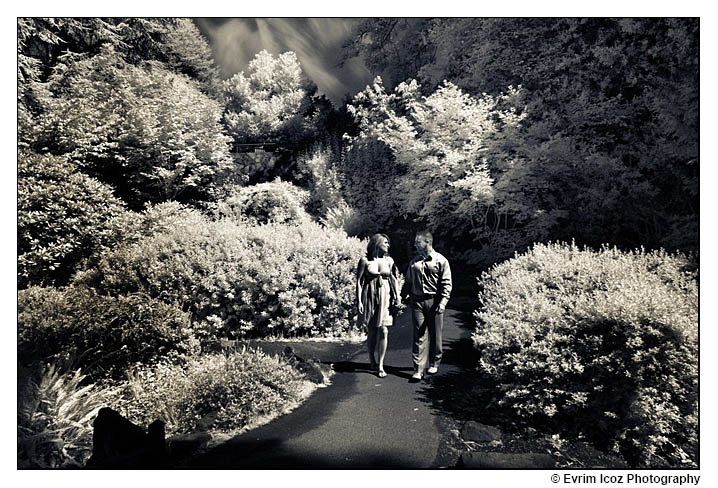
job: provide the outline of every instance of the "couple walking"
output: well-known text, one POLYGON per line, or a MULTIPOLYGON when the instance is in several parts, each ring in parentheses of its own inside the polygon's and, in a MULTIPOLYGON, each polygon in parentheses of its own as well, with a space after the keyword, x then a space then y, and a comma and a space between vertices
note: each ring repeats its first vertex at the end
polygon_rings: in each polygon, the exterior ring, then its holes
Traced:
POLYGON ((370 364, 371 369, 377 371, 379 377, 385 377, 384 362, 388 341, 388 330, 402 302, 408 301, 412 317, 413 333, 412 355, 414 371, 411 380, 415 382, 421 380, 428 362, 427 374, 436 374, 442 357, 442 334, 444 311, 452 289, 451 271, 447 259, 433 249, 433 236, 428 230, 416 233, 415 244, 417 254, 408 265, 403 286, 399 291, 399 272, 389 253, 390 242, 386 234, 376 234, 371 237, 367 246, 367 255, 360 260, 357 271, 356 289, 359 315, 359 326, 367 327, 370 364), (378 364, 374 353, 378 351, 378 364), (427 358, 427 337, 429 345, 427 358))

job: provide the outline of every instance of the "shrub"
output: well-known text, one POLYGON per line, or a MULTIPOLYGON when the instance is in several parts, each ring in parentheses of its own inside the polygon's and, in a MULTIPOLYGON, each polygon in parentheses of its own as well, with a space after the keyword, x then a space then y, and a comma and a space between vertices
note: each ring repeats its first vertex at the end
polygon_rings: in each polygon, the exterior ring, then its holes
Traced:
POLYGON ((83 368, 88 374, 100 376, 116 376, 122 372, 124 367, 139 361, 149 361, 172 352, 180 354, 196 351, 196 341, 193 337, 188 315, 176 307, 138 293, 115 297, 103 296, 86 287, 78 286, 61 289, 33 287, 18 293, 18 359, 24 364, 52 361, 69 356, 76 356, 76 365, 83 368))
POLYGON ((92 453, 92 423, 98 411, 110 397, 109 392, 100 390, 91 384, 81 386, 85 377, 79 369, 73 372, 66 372, 54 365, 48 365, 34 377, 19 367, 17 408, 18 432, 17 442, 18 452, 18 468, 53 468, 82 467, 92 453))
POLYGON ((379 231, 378 227, 374 221, 362 214, 343 200, 342 200, 335 206, 327 209, 325 217, 319 220, 326 227, 332 229, 342 230, 351 236, 368 236, 379 231))
POLYGON ((202 331, 210 335, 251 336, 265 336, 269 335, 300 336, 341 334, 352 328, 351 316, 354 299, 354 268, 363 251, 361 241, 347 237, 344 232, 324 229, 316 223, 306 222, 296 225, 269 224, 260 226, 240 225, 231 220, 207 221, 198 226, 192 218, 185 222, 179 219, 172 228, 107 253, 92 272, 78 278, 78 282, 94 285, 103 293, 114 295, 141 292, 169 303, 177 303, 191 312, 194 319, 204 325, 202 331))
POLYGON ((154 367, 142 367, 131 373, 121 395, 115 402, 114 407, 136 424, 146 426, 158 418, 165 421, 168 434, 193 432, 198 426, 198 421, 207 415, 214 418, 209 428, 224 431, 241 428, 263 416, 270 416, 284 410, 290 403, 301 399, 308 391, 308 381, 280 356, 269 356, 257 351, 245 350, 226 354, 214 354, 195 357, 183 364, 160 363, 154 367))
POLYGON ((309 218, 304 207, 310 197, 308 192, 288 182, 278 179, 271 182, 236 188, 229 197, 216 205, 219 218, 230 218, 238 222, 254 224, 262 224, 271 222, 292 224, 301 222, 309 218))
POLYGON ((108 224, 109 231, 107 238, 102 241, 102 252, 110 251, 119 246, 135 243, 144 238, 167 232, 179 226, 201 226, 205 224, 207 218, 201 212, 174 201, 170 201, 148 206, 141 212, 127 211, 113 218, 108 224))
POLYGON ((318 217, 326 216, 328 210, 336 206, 342 201, 341 192, 341 186, 337 170, 332 160, 332 150, 327 147, 316 146, 305 154, 301 154, 297 158, 294 178, 304 187, 309 188, 309 198, 307 204, 310 213, 318 217))
POLYGON ((64 158, 30 153, 21 153, 18 158, 18 284, 20 288, 35 284, 65 284, 75 270, 79 268, 82 260, 95 252, 108 231, 107 224, 109 219, 123 212, 123 204, 113 194, 109 187, 83 174, 64 158))
POLYGON ((688 261, 684 256, 642 251, 626 252, 605 248, 598 252, 566 245, 535 245, 530 251, 497 265, 482 275, 483 291, 479 293, 480 308, 475 313, 477 325, 473 338, 481 354, 481 366, 501 383, 501 404, 508 406, 520 417, 582 436, 621 453, 631 464, 651 467, 693 465, 696 460, 697 428, 697 354, 698 296, 695 272, 688 269, 688 261))

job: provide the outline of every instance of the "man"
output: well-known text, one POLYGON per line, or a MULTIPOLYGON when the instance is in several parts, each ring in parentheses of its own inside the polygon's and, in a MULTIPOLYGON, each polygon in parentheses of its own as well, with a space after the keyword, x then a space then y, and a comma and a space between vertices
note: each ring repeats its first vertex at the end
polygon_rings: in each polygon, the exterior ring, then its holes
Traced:
POLYGON ((413 342, 412 353, 414 369, 411 381, 416 382, 421 380, 427 360, 426 349, 426 336, 428 331, 429 344, 428 359, 429 367, 426 374, 436 374, 442 357, 442 333, 444 312, 452 289, 452 283, 450 267, 447 259, 433 249, 433 236, 428 230, 416 233, 415 246, 418 254, 409 264, 401 294, 404 299, 408 298, 412 314, 413 332, 413 342))

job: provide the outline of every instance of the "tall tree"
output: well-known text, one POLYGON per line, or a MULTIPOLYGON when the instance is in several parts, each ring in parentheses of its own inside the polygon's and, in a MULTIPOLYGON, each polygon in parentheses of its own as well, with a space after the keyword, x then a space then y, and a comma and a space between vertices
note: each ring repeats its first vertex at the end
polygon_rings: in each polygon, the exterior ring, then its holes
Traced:
POLYGON ((313 135, 317 114, 313 107, 312 97, 316 91, 316 86, 304 74, 295 53, 287 51, 276 58, 264 49, 250 62, 246 73, 242 71, 224 82, 225 93, 228 99, 224 119, 229 132, 238 143, 269 142, 298 143, 313 135))
POLYGON ((557 219, 551 230, 551 236, 596 245, 606 241, 628 247, 645 246, 697 250, 699 153, 698 148, 698 19, 637 19, 581 18, 561 19, 496 18, 492 19, 433 19, 410 23, 373 19, 362 22, 347 55, 361 54, 377 71, 390 68, 390 54, 401 48, 421 66, 403 65, 403 75, 419 79, 425 93, 429 93, 447 79, 471 95, 499 94, 511 86, 522 86, 526 117, 515 139, 513 171, 525 196, 555 210, 557 219))
POLYGON ((62 58, 62 68, 55 69, 45 85, 48 96, 38 100, 41 109, 36 121, 36 149, 66 155, 87 172, 114 186, 122 197, 134 207, 140 207, 147 201, 202 199, 212 198, 215 188, 233 166, 229 151, 230 138, 224 134, 220 121, 223 106, 201 92, 197 83, 183 75, 173 73, 156 63, 134 66, 126 62, 109 46, 104 46, 96 56, 67 55, 62 58))
POLYGON ((451 83, 445 83, 429 96, 422 96, 418 82, 401 83, 392 93, 387 93, 379 77, 374 84, 356 96, 349 110, 359 123, 360 133, 352 142, 345 165, 352 164, 369 196, 369 202, 362 210, 381 220, 385 209, 395 208, 399 215, 422 222, 440 236, 454 252, 475 248, 480 252, 468 257, 485 262, 496 257, 497 236, 508 228, 504 214, 512 211, 513 240, 508 250, 513 251, 521 242, 518 236, 530 233, 535 237, 551 214, 546 212, 529 225, 525 222, 536 215, 536 209, 526 205, 507 208, 507 196, 496 189, 509 171, 507 141, 511 139, 523 117, 511 105, 510 100, 520 95, 516 89, 500 97, 471 97, 451 83), (364 171, 357 166, 355 152, 368 154, 369 165, 381 153, 376 150, 383 145, 390 151, 382 159, 379 172, 364 171), (377 210, 376 199, 383 202, 377 210))

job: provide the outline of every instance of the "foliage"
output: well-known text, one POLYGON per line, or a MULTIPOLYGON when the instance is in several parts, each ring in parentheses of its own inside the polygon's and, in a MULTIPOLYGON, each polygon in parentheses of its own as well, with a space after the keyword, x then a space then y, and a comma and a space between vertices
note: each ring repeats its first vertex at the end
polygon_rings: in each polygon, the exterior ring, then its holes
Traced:
POLYGON ((354 25, 353 34, 345 41, 343 58, 344 62, 353 57, 361 57, 368 68, 375 73, 381 73, 391 87, 417 75, 421 67, 433 60, 431 38, 426 34, 436 22, 432 19, 416 18, 374 18, 360 20, 354 25))
POLYGON ((377 232, 378 230, 376 223, 371 221, 369 217, 362 214, 343 200, 341 200, 336 206, 328 209, 325 216, 320 219, 321 224, 326 227, 332 229, 342 230, 350 236, 360 236, 365 237, 377 232))
POLYGON ((227 101, 224 119, 229 133, 239 143, 268 142, 300 142, 312 134, 316 115, 312 107, 312 97, 317 87, 304 75, 295 53, 287 51, 276 58, 263 49, 249 64, 247 74, 243 71, 224 81, 224 90, 227 101))
POLYGON ((31 287, 18 293, 18 361, 28 365, 39 362, 52 362, 68 357, 74 357, 76 365, 95 378, 121 375, 125 367, 138 362, 150 362, 161 356, 192 353, 197 351, 198 345, 194 338, 188 316, 176 307, 138 293, 132 293, 115 297, 103 296, 86 287, 48 288, 31 287))
MULTIPOLYGON (((103 49, 113 49, 124 62, 137 66, 146 61, 152 61, 175 73, 186 75, 197 81, 201 90, 217 100, 219 92, 219 81, 208 44, 189 19, 145 18, 88 18, 18 18, 17 36, 18 72, 18 142, 21 147, 36 146, 38 136, 35 126, 35 118, 42 110, 39 102, 49 96, 45 83, 52 72, 64 69, 68 54, 82 54, 89 57, 95 56, 103 49)), ((41 145, 36 148, 45 153, 41 145)))
POLYGON ((407 171, 397 163, 390 148, 383 141, 373 138, 357 138, 352 139, 339 165, 339 179, 341 183, 342 192, 348 206, 354 209, 369 225, 365 229, 367 235, 377 232, 381 229, 386 229, 392 226, 400 212, 399 204, 395 194, 395 189, 400 179, 407 171))
POLYGON ((390 87, 408 78, 417 78, 428 95, 448 79, 466 93, 478 97, 485 93, 497 97, 510 86, 521 86, 523 123, 510 140, 504 183, 495 178, 499 246, 528 233, 528 243, 547 234, 555 238, 570 239, 595 246, 609 241, 627 248, 641 246, 697 251, 699 154, 698 149, 699 57, 698 19, 659 18, 633 19, 589 18, 523 18, 445 19, 367 19, 358 23, 355 35, 347 47, 346 56, 361 55, 372 69, 393 73, 390 87), (542 221, 540 225, 526 229, 525 215, 542 221))
POLYGON ((211 198, 216 191, 215 186, 233 166, 229 152, 229 137, 223 134, 220 120, 222 109, 219 103, 202 94, 196 83, 184 76, 175 74, 155 65, 136 67, 125 62, 110 48, 103 48, 96 56, 65 56, 64 64, 53 71, 46 86, 51 96, 38 100, 42 112, 37 117, 38 138, 35 145, 44 151, 66 154, 90 173, 115 186, 125 199, 136 206, 146 201, 185 198, 211 198))
POLYGON ((482 276, 476 330, 472 338, 481 354, 480 366, 501 383, 500 404, 511 409, 519 416, 534 423, 545 423, 556 429, 585 438, 621 453, 633 465, 656 467, 695 465, 697 452, 697 372, 698 292, 695 272, 691 270, 686 257, 658 251, 647 253, 643 251, 626 252, 605 248, 598 252, 578 249, 575 245, 539 244, 529 251, 494 267, 482 276))
POLYGON ((111 398, 110 391, 104 391, 97 388, 92 384, 84 384, 85 377, 78 368, 75 372, 67 372, 53 364, 42 368, 34 377, 19 367, 17 408, 18 434, 17 438, 18 454, 18 469, 25 469, 83 467, 92 452, 92 423, 99 409, 111 398))
POLYGON ((43 80, 56 65, 61 63, 62 54, 69 52, 97 54, 103 46, 111 46, 120 53, 123 59, 133 65, 145 61, 157 61, 173 71, 187 75, 210 86, 214 83, 217 73, 208 44, 189 18, 94 18, 90 17, 60 18, 36 18, 18 18, 18 54, 22 61, 21 66, 31 63, 37 67, 37 80, 43 80))
POLYGON ((309 197, 309 193, 289 182, 284 182, 278 179, 274 181, 243 187, 235 187, 226 199, 216 203, 217 215, 221 218, 229 218, 239 223, 262 224, 271 222, 285 224, 298 224, 310 218, 305 209, 309 197))
POLYGON ((196 430, 201 419, 206 416, 214 418, 208 427, 213 430, 226 431, 242 428, 262 417, 271 416, 284 410, 291 403, 302 399, 306 386, 303 376, 280 356, 268 356, 258 351, 243 350, 225 354, 212 354, 195 357, 182 364, 161 363, 151 367, 143 366, 131 371, 119 397, 114 400, 114 407, 136 424, 147 425, 159 418, 165 422, 167 434, 188 433, 196 430))
POLYGON ((294 173, 294 178, 298 185, 309 189, 309 199, 307 203, 307 208, 311 214, 320 217, 326 216, 328 210, 338 204, 342 198, 342 190, 336 165, 334 153, 331 148, 317 145, 305 153, 297 156, 297 168, 294 173))
POLYGON ((47 155, 41 155, 22 151, 18 158, 18 285, 21 289, 33 284, 64 284, 79 267, 82 261, 96 251, 109 232, 107 221, 123 212, 123 205, 107 186, 79 172, 76 167, 64 158, 47 155))
MULTIPOLYGON (((379 195, 373 195, 371 202, 383 197, 394 201, 399 214, 405 217, 414 216, 448 242, 456 240, 448 238, 462 235, 472 238, 476 245, 494 249, 496 243, 490 240, 501 228, 499 222, 501 201, 496 197, 497 178, 503 175, 510 155, 504 147, 523 117, 508 102, 520 97, 520 91, 510 88, 508 93, 496 98, 485 95, 480 98, 470 97, 448 81, 428 97, 421 96, 418 85, 415 81, 400 84, 392 94, 387 94, 379 77, 374 84, 356 96, 349 110, 359 123, 360 133, 356 140, 368 139, 382 142, 392 153, 393 178, 383 181, 381 185, 392 185, 379 195)), ((540 224, 533 214, 519 215, 523 208, 514 206, 514 220, 522 219, 536 226, 540 224)), ((378 191, 367 180, 374 176, 372 171, 359 171, 355 172, 371 190, 378 191)))
POLYGON ((114 249, 103 256, 95 268, 77 279, 98 288, 101 292, 116 295, 140 292, 169 303, 176 303, 191 312, 194 320, 202 324, 202 331, 208 335, 255 336, 304 336, 341 334, 351 329, 354 297, 354 269, 363 251, 361 241, 347 237, 344 232, 326 229, 310 221, 290 225, 274 223, 256 226, 240 224, 230 219, 207 220, 199 225, 193 217, 185 220, 178 216, 167 230, 114 249))

